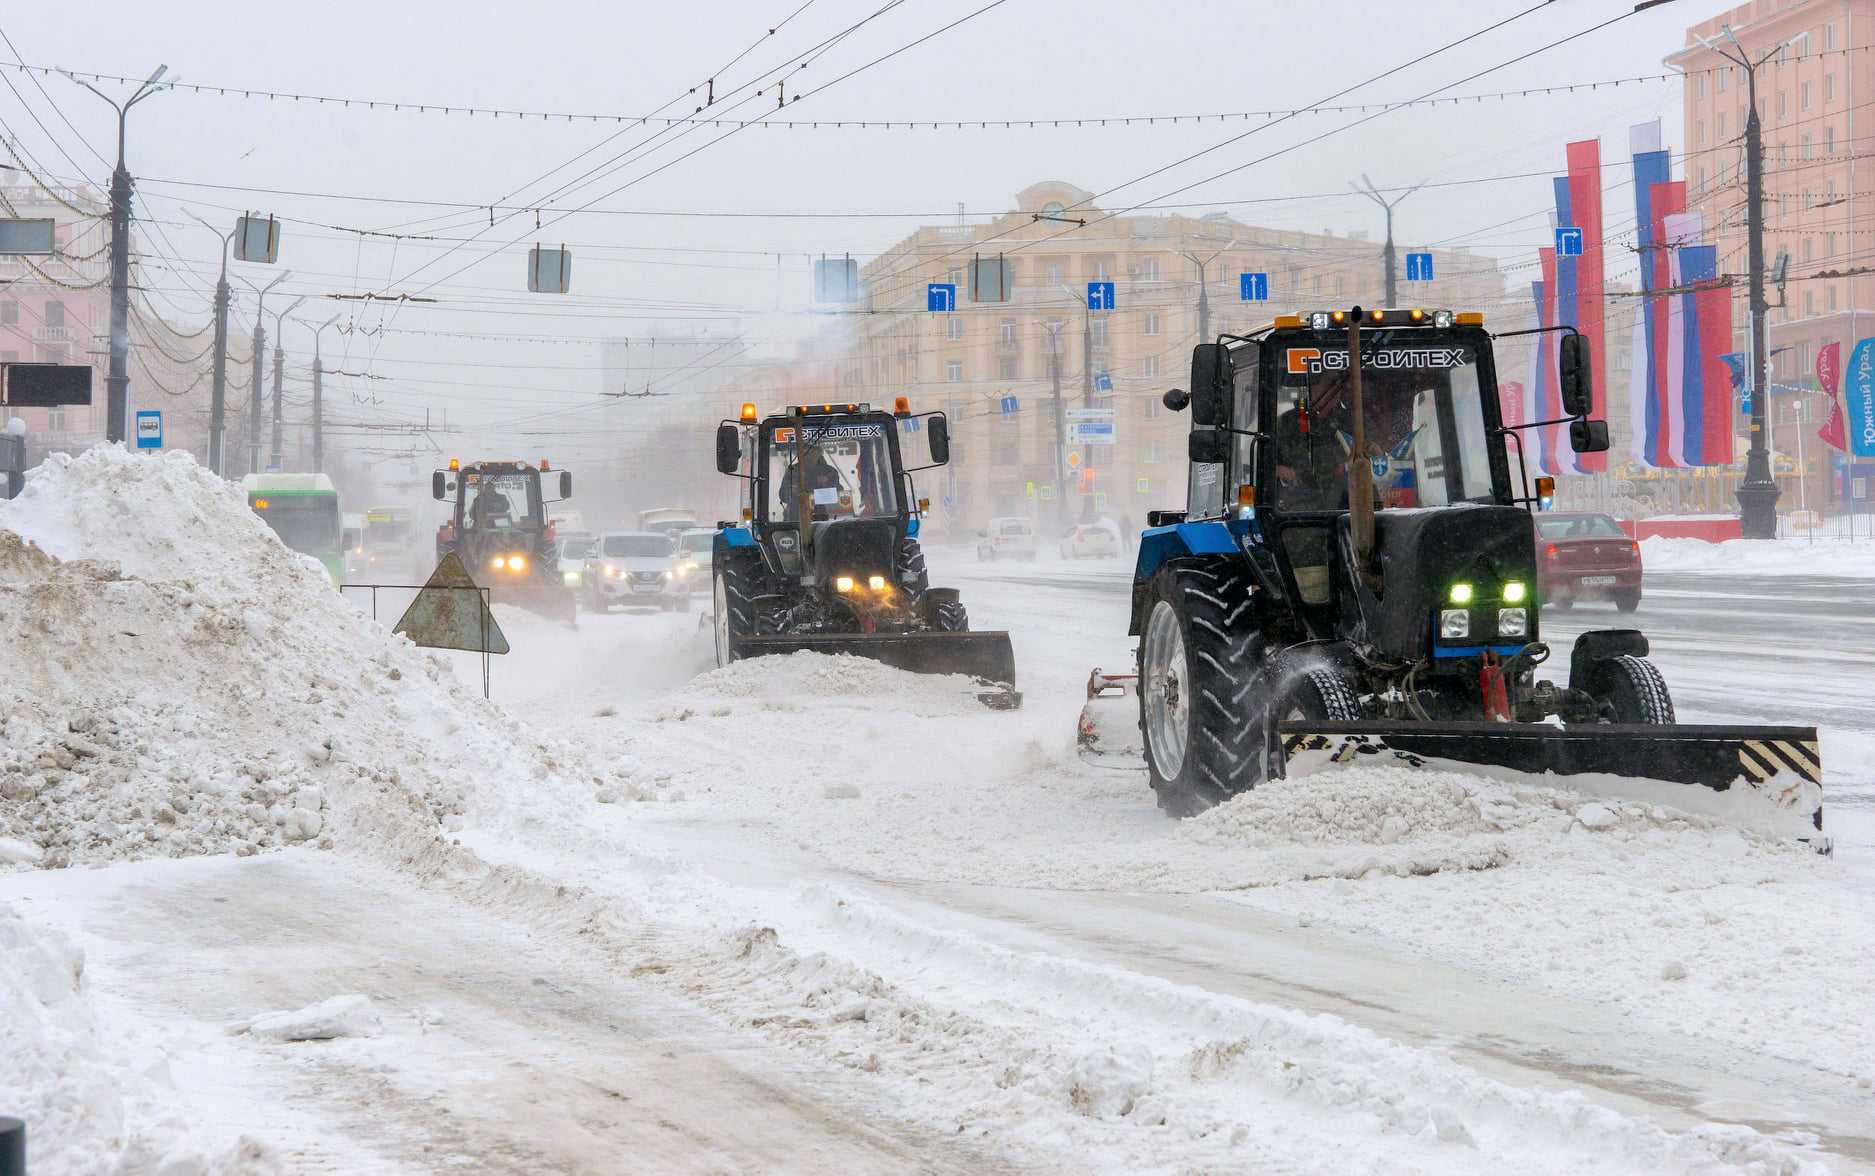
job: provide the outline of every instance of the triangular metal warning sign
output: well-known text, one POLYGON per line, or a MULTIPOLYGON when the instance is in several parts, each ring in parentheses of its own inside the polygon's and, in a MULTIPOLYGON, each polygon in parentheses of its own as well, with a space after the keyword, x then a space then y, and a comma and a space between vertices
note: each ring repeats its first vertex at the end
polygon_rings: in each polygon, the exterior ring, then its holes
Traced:
POLYGON ((418 646, 502 654, 510 652, 509 644, 485 602, 482 590, 476 585, 455 553, 450 551, 442 560, 392 630, 408 637, 418 646))

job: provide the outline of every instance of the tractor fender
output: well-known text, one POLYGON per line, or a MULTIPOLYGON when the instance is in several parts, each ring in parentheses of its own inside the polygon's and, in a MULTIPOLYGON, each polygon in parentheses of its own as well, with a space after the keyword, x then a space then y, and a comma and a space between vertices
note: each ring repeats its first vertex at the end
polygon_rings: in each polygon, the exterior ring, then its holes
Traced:
POLYGON ((718 532, 725 547, 752 547, 757 544, 750 529, 746 526, 728 526, 723 528, 718 532))
POLYGON ((1183 522, 1147 528, 1141 535, 1133 585, 1133 605, 1128 633, 1136 637, 1140 630, 1140 605, 1144 595, 1161 566, 1170 560, 1201 556, 1227 556, 1241 553, 1240 536, 1248 530, 1248 523, 1215 519, 1193 522, 1183 522))
POLYGON ((1579 635, 1572 650, 1569 681, 1569 689, 1590 692, 1600 664, 1627 655, 1646 657, 1649 652, 1649 642, 1642 632, 1632 629, 1590 630, 1579 635))

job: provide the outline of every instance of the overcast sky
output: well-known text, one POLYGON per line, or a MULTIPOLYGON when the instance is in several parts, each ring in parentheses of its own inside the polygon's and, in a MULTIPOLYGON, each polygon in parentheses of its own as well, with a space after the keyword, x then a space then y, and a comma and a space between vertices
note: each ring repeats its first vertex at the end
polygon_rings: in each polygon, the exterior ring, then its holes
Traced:
MULTIPOLYGON (((1601 135, 1605 160, 1626 160, 1630 124, 1664 115, 1667 145, 1679 147, 1679 83, 1653 82, 1562 95, 1402 110, 1310 143, 1361 116, 1313 114, 1260 131, 1142 183, 1131 180, 1259 125, 1241 121, 1024 130, 695 129, 670 133, 604 124, 450 116, 166 91, 133 111, 128 162, 140 180, 137 214, 157 220, 186 271, 148 270, 160 307, 192 327, 205 319, 217 243, 181 213, 185 206, 218 222, 247 207, 287 217, 281 257, 293 295, 421 290, 444 304, 395 310, 308 301, 297 317, 413 329, 543 337, 540 341, 485 341, 404 334, 325 336, 344 368, 392 377, 372 382, 378 418, 420 419, 426 407, 474 424, 596 399, 598 346, 543 341, 651 333, 656 323, 720 329, 736 314, 751 333, 777 339, 807 326, 805 254, 850 252, 864 259, 924 220, 1002 211, 1028 183, 1057 178, 1103 193, 1103 207, 1139 203, 1294 144, 1298 149, 1173 197, 1203 203, 1342 193, 1364 171, 1382 186, 1561 170, 1565 140, 1601 135), (574 296, 527 295, 524 250, 536 240, 574 249, 574 296), (488 228, 488 212, 193 186, 202 184, 422 201, 541 204, 544 229, 526 212, 488 228), (592 204, 594 210, 904 214, 809 218, 577 215, 553 225, 554 210, 592 204), (362 237, 345 229, 480 237, 472 244, 362 237), (620 169, 553 197, 553 188, 599 166, 620 169)), ((513 5, 479 0, 257 4, 97 0, 80 11, 47 5, 10 5, 0 24, 26 62, 144 77, 160 62, 184 82, 416 103, 619 114, 688 114, 691 90, 754 45, 716 79, 727 118, 773 111, 772 77, 786 73, 794 95, 787 119, 1032 119, 1227 112, 1304 106, 1531 6, 1452 0, 1314 8, 1268 3, 1145 4, 1009 0, 846 80, 835 79, 977 10, 986 0, 923 0, 891 7, 799 70, 804 52, 878 11, 888 0, 513 5)), ((1718 8, 1680 0, 1450 90, 1467 95, 1658 73, 1687 26, 1718 8)), ((1548 180, 1531 178, 1423 191, 1399 209, 1401 241, 1467 244, 1519 261, 1547 240, 1548 180)), ((1412 98, 1629 11, 1630 2, 1556 0, 1494 32, 1360 89, 1342 102, 1412 98)), ((106 171, 29 80, 8 72, 51 136, 2 88, 0 119, 49 169, 102 183, 106 171)), ((1232 206, 1241 220, 1273 227, 1379 231, 1379 210, 1355 196, 1232 206)), ((101 100, 55 76, 40 83, 96 150, 111 155, 112 117, 101 100)), ((1611 223, 1628 201, 1611 195, 1611 223)), ((267 267, 236 266, 268 281, 267 267)))

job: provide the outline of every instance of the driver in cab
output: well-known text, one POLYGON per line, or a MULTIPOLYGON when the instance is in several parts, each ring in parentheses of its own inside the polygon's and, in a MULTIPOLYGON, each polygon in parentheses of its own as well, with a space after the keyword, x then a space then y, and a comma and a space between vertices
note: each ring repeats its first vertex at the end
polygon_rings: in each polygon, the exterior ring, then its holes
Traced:
POLYGON ((1351 425, 1345 400, 1348 380, 1346 372, 1323 372, 1313 385, 1304 388, 1299 402, 1279 415, 1276 426, 1277 476, 1282 485, 1282 501, 1289 510, 1338 510, 1346 489, 1346 464, 1351 425))
MULTIPOLYGON (((810 452, 807 465, 807 488, 813 521, 827 521, 840 504, 841 479, 837 470, 817 447, 810 452)), ((794 521, 798 511, 797 463, 790 463, 781 480, 780 493, 783 521, 794 521)))

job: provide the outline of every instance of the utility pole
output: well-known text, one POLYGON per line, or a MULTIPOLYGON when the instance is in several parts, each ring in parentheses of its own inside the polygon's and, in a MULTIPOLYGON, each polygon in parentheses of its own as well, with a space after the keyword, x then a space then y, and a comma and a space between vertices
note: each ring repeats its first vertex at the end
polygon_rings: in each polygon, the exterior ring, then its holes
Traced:
POLYGON ((318 473, 323 472, 323 432, 324 428, 321 338, 324 331, 338 321, 341 315, 336 314, 315 329, 315 351, 313 369, 312 427, 313 431, 311 472, 318 473))
POLYGON ((1752 406, 1746 474, 1737 492, 1742 534, 1744 538, 1769 539, 1776 537, 1776 504, 1780 494, 1772 475, 1768 439, 1770 389, 1767 335, 1768 305, 1766 300, 1763 230, 1763 152, 1760 121, 1756 99, 1756 69, 1789 46, 1807 38, 1806 31, 1770 49, 1754 60, 1741 46, 1728 23, 1722 28, 1734 51, 1729 53, 1704 37, 1698 38, 1708 49, 1742 68, 1746 74, 1748 109, 1746 128, 1749 362, 1745 387, 1752 406))
POLYGON ((185 209, 189 215, 222 240, 221 268, 214 299, 214 332, 210 430, 208 463, 211 471, 218 476, 225 476, 224 454, 225 444, 226 371, 227 355, 227 319, 231 301, 231 291, 228 283, 227 264, 228 245, 236 230, 223 234, 193 212, 185 209))
POLYGON ((256 287, 244 277, 243 282, 256 291, 257 299, 253 341, 252 377, 248 427, 248 445, 250 456, 250 473, 257 474, 261 471, 261 422, 263 387, 263 373, 265 356, 264 295, 291 275, 285 270, 264 287, 256 287))
POLYGON ((284 319, 307 299, 302 296, 284 311, 276 312, 276 329, 274 343, 273 392, 271 430, 270 466, 284 470, 283 433, 284 319))
POLYGON ((1384 306, 1391 308, 1398 306, 1397 291, 1397 257, 1394 240, 1393 225, 1393 214, 1395 207, 1425 184, 1424 180, 1400 193, 1391 200, 1387 199, 1367 175, 1363 173, 1361 180, 1363 185, 1352 185, 1354 190, 1368 197, 1381 206, 1385 214, 1385 242, 1383 252, 1384 280, 1384 306))
POLYGON ((133 184, 125 162, 126 121, 130 109, 142 99, 166 87, 159 84, 167 68, 161 64, 127 101, 120 103, 67 71, 60 70, 68 79, 91 91, 110 105, 118 116, 117 159, 110 185, 112 235, 109 246, 111 266, 111 292, 109 358, 106 380, 107 396, 106 441, 120 443, 126 439, 128 412, 128 322, 129 240, 133 184))
POLYGON ((1061 509, 1065 487, 1064 463, 1066 447, 1065 413, 1062 397, 1060 370, 1059 332, 1063 323, 1058 320, 1045 320, 1042 324, 1049 334, 1051 347, 1052 405, 1055 437, 1054 452, 1054 482, 1057 510, 1061 509))
POLYGON ((1202 344, 1213 341, 1210 329, 1210 310, 1208 300, 1207 268, 1209 263, 1236 244, 1234 235, 1224 246, 1201 260, 1193 251, 1181 251, 1181 255, 1193 263, 1198 272, 1198 329, 1197 342, 1202 344))

